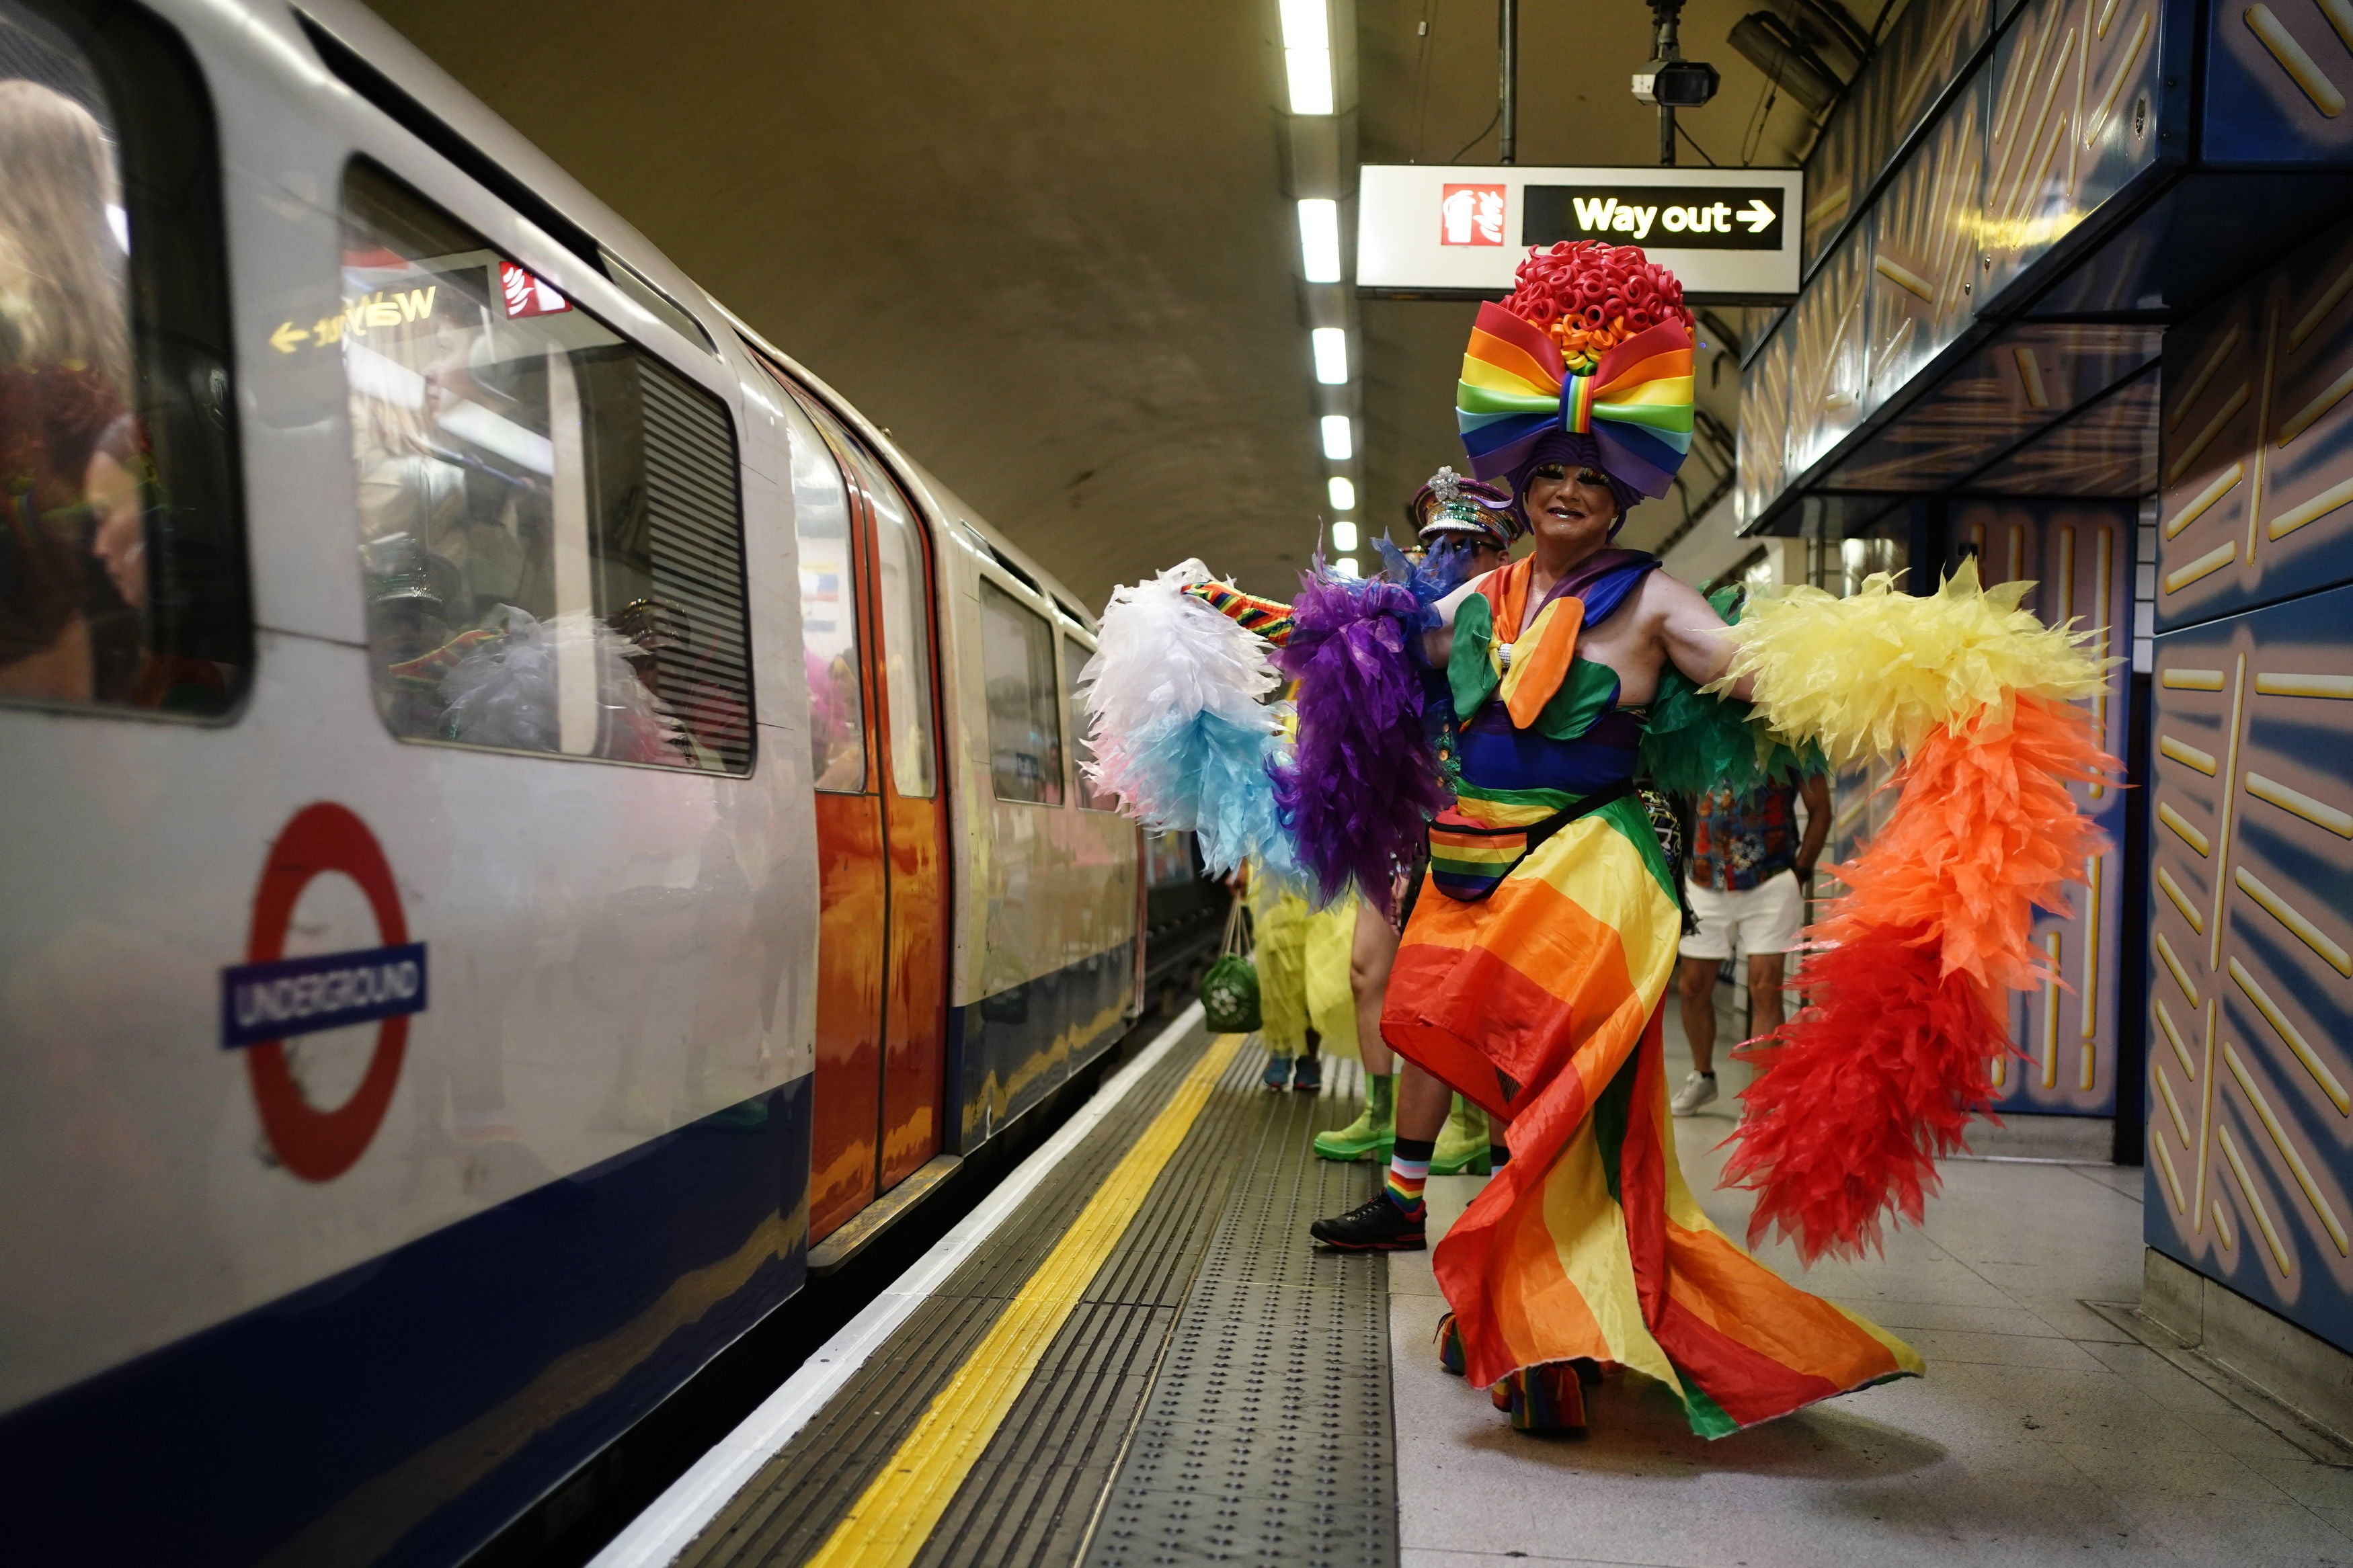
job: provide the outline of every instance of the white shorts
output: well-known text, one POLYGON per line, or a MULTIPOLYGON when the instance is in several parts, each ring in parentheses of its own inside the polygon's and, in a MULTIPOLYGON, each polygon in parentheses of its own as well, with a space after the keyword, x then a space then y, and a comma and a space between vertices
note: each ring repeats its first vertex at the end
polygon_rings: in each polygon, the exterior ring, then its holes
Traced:
POLYGON ((1684 957, 1720 961, 1732 957, 1735 942, 1742 956, 1784 954, 1799 947, 1805 921, 1803 891, 1793 871, 1784 869, 1752 889, 1722 891, 1686 879, 1686 893, 1698 927, 1694 933, 1682 938, 1679 950, 1684 957))

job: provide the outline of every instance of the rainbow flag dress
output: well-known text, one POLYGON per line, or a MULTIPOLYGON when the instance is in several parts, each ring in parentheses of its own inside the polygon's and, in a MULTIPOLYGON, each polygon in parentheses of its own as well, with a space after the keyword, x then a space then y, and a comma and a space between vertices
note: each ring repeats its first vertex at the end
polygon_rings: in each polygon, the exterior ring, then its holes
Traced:
POLYGON ((1456 721, 1457 802, 1430 828, 1430 867, 1414 904, 1386 995, 1382 1033, 1393 1047, 1506 1123, 1511 1157, 1437 1248, 1433 1266, 1461 1331, 1468 1377, 1485 1387, 1521 1369, 1578 1358, 1620 1363, 1657 1379, 1679 1394, 1693 1431, 1715 1437, 1843 1392, 1923 1371, 1917 1352, 1877 1326, 1785 1282, 1723 1235, 1702 1213, 1678 1170, 1662 1065, 1662 1009, 1682 930, 1678 893, 1645 809, 1630 791, 1642 731, 1641 714, 1618 708, 1615 672, 1576 655, 1578 632, 1617 612, 1658 562, 1636 552, 1609 550, 1579 565, 1528 615, 1529 560, 1496 571, 1459 605, 1447 680, 1456 721))

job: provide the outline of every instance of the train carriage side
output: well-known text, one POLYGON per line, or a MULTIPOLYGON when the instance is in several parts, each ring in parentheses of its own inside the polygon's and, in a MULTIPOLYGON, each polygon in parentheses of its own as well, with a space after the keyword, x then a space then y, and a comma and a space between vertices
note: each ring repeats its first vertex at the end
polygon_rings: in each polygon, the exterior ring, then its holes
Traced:
POLYGON ((961 547, 944 550, 944 617, 957 653, 952 665, 964 778, 958 875, 972 895, 959 905, 949 1063, 959 1138, 968 1150, 1020 1114, 1117 1037, 1140 1007, 1140 834, 1092 791, 1083 775, 1084 730, 1074 685, 1095 644, 1091 623, 1073 597, 1014 547, 976 521, 952 492, 926 479, 944 527, 961 547))
POLYGON ((280 8, 0 0, 12 133, 108 154, 50 195, 92 219, 80 312, 125 346, 71 387, 90 427, 37 459, 43 504, 102 543, 92 560, 49 542, 48 576, 11 579, 12 605, 36 611, 0 654, 0 768, 19 884, 0 914, 0 1059, 4 1059, 0 1458, 32 1556, 73 1562, 454 1562, 518 1515, 797 1287, 802 1277, 818 882, 789 500, 752 365, 690 310, 660 259, 364 12, 325 5, 314 34, 280 8))
MULTIPOLYGON (((1142 995, 1141 844, 1137 830, 1089 788, 1076 681, 1095 644, 1092 620, 1069 593, 817 378, 739 323, 737 328, 828 433, 827 445, 881 470, 871 484, 907 503, 932 557, 940 727, 936 746, 946 786, 948 1003, 944 1016, 944 1128, 926 1141, 902 1118, 884 1117, 883 1139, 898 1136, 944 1162, 974 1149, 1106 1047, 1137 1013, 1142 995)), ((819 1029, 818 1186, 828 1165, 829 1052, 819 1029)), ((811 626, 825 618, 823 570, 804 565, 803 610, 811 626)), ((871 1072, 863 1067, 842 1072, 844 1098, 861 1094, 871 1072)), ((824 633, 811 632, 810 680, 818 683, 824 633)), ((855 1213, 854 1202, 837 1218, 814 1222, 816 1240, 855 1213)), ((827 696, 813 685, 813 723, 822 727, 827 696)), ((823 551, 804 522, 801 549, 823 551)), ((881 576, 888 560, 860 566, 881 576)))
POLYGON ((123 345, 82 447, 39 476, 97 543, 85 593, 45 604, 15 583, 0 644, 0 785, 15 804, 21 896, 0 913, 0 1177, 7 1178, 0 1449, 29 1538, 77 1561, 449 1563, 533 1506, 800 1285, 808 1247, 1002 1128, 1117 1035, 1139 995, 1138 837, 1085 794, 1071 689, 1092 636, 1071 598, 813 378, 756 344, 640 238, 364 9, 0 0, 0 94, 114 161, 56 199, 91 218, 89 316, 123 345))

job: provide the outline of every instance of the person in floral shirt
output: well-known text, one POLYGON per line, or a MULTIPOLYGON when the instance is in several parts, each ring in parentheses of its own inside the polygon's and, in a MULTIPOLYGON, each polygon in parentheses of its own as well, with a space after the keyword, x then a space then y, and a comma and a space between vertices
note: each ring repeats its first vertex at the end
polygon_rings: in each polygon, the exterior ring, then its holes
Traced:
POLYGON ((1715 1040, 1714 987, 1722 964, 1738 950, 1748 961, 1751 1037, 1767 1034, 1783 1023, 1782 983, 1785 955, 1799 945, 1805 922, 1803 880, 1811 874, 1828 834, 1831 808, 1826 780, 1813 775, 1799 785, 1771 784, 1741 795, 1722 785, 1696 800, 1685 895, 1698 928, 1682 940, 1678 983, 1683 1023, 1694 1068, 1670 1104, 1674 1116, 1688 1117, 1718 1097, 1713 1058, 1715 1040), (1806 806, 1806 825, 1799 829, 1795 807, 1801 794, 1806 806))

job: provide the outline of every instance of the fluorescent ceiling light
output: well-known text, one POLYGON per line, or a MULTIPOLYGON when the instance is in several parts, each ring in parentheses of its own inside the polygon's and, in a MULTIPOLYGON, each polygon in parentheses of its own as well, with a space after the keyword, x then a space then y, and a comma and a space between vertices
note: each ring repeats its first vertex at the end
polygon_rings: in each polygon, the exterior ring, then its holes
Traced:
POLYGON ((1326 198, 1302 199, 1297 203, 1304 278, 1310 282, 1337 282, 1341 280, 1340 242, 1336 200, 1326 198))
POLYGON ((1358 578, 1361 574, 1358 562, 1353 556, 1342 556, 1335 560, 1333 564, 1336 572, 1341 575, 1350 578, 1358 578))
POLYGON ((1296 115, 1329 115, 1335 111, 1335 97, 1326 0, 1280 0, 1281 23, 1288 79, 1291 113, 1296 115))
POLYGON ((1332 545, 1335 550, 1345 552, 1353 552, 1358 548, 1358 535, 1356 524, 1352 520, 1341 519, 1332 523, 1331 533, 1332 545))
POLYGON ((1287 50, 1312 49, 1328 51, 1330 45, 1328 16, 1325 0, 1281 0, 1280 8, 1282 44, 1287 50))
POLYGON ((1350 420, 1345 415, 1324 416, 1320 421, 1324 455, 1328 460, 1345 461, 1353 457, 1353 445, 1350 420))
POLYGON ((1356 502, 1352 480, 1343 476, 1332 476, 1327 482, 1327 491, 1331 507, 1337 511, 1353 510, 1356 502))
POLYGON ((1319 383, 1329 385, 1345 384, 1348 378, 1346 331, 1340 328, 1320 328, 1312 330, 1311 341, 1316 376, 1319 383))
POLYGON ((1302 116, 1321 116, 1334 113, 1335 100, 1331 58, 1328 49, 1291 48, 1285 50, 1291 113, 1302 116))

